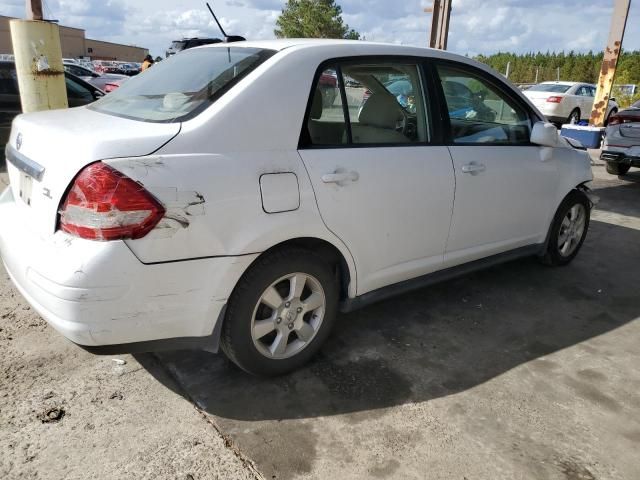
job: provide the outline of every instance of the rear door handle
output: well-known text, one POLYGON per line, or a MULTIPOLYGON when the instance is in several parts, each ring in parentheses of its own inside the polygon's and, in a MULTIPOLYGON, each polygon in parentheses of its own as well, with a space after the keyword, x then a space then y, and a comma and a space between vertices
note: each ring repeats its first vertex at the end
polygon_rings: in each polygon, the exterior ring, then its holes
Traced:
POLYGON ((359 176, 358 172, 354 171, 349 172, 336 170, 334 173, 326 174, 321 177, 322 181, 325 183, 335 183, 339 185, 345 184, 349 182, 354 182, 358 180, 359 176))
POLYGON ((485 171, 486 169, 485 165, 472 162, 472 163, 467 164, 462 166, 462 172, 465 173, 470 173, 472 174, 485 171))

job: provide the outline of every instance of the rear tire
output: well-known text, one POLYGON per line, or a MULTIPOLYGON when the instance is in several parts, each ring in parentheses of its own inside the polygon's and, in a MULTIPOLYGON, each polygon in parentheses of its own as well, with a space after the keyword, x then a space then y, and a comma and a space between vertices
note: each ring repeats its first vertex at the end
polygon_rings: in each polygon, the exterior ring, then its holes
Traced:
POLYGON ((308 362, 318 351, 329 335, 336 315, 339 295, 338 281, 330 264, 315 252, 297 247, 272 251, 261 257, 250 267, 237 284, 229 300, 221 335, 221 346, 227 357, 246 372, 261 376, 277 376, 293 371, 308 362))
POLYGON ((626 165, 618 163, 611 162, 607 162, 606 167, 606 169, 609 174, 616 175, 622 175, 626 174, 629 170, 630 169, 630 165, 626 165))
POLYGON ((609 113, 606 118, 604 124, 605 127, 608 126, 611 116, 615 115, 617 113, 617 109, 613 108, 609 113))
POLYGON ((590 215, 590 201, 584 193, 578 190, 573 190, 563 201, 557 211, 553 221, 547 246, 545 253, 541 260, 547 265, 562 266, 569 264, 575 257, 579 251, 586 237, 589 225, 590 215))
POLYGON ((576 107, 570 114, 567 119, 567 123, 570 124, 578 124, 580 121, 580 110, 576 107))

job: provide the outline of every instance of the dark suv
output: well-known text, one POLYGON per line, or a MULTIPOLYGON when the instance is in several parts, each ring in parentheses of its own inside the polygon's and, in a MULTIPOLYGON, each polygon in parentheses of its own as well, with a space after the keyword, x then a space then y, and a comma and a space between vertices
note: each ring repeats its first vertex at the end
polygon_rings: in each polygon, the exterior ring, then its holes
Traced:
MULTIPOLYGON (((15 66, 14 62, 8 61, 0 61, 0 160, 4 161, 4 147, 8 139, 13 118, 22 112, 15 66)), ((102 91, 79 78, 65 71, 65 77, 69 107, 74 107, 84 105, 92 102, 105 94, 102 91)))
POLYGON ((179 52, 187 49, 203 45, 211 44, 216 43, 220 43, 223 41, 218 38, 190 38, 188 39, 184 39, 177 41, 173 41, 171 45, 166 52, 166 58, 179 52))

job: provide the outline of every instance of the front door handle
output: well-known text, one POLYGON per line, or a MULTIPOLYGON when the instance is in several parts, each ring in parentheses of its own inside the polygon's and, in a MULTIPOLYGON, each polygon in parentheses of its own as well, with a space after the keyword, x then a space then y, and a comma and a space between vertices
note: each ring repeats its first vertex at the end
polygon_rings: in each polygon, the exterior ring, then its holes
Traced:
POLYGON ((359 176, 358 172, 354 171, 349 172, 345 171, 336 170, 334 173, 326 174, 321 177, 322 181, 325 183, 335 183, 339 185, 345 184, 349 182, 354 182, 358 180, 359 176))
POLYGON ((468 173, 472 174, 485 171, 486 169, 485 165, 472 162, 472 163, 467 164, 462 166, 462 172, 464 173, 468 173))

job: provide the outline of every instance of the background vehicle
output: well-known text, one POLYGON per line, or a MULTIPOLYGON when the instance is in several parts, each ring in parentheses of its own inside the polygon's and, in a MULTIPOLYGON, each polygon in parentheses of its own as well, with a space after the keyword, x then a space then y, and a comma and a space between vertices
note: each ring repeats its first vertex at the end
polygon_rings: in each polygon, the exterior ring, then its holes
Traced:
MULTIPOLYGON (((14 117, 22 112, 18 85, 14 62, 0 61, 0 159, 4 159, 4 148, 9 136, 12 121, 14 117)), ((65 72, 65 77, 69 106, 74 107, 89 104, 104 95, 101 90, 68 72, 65 72)))
POLYGON ((625 175, 631 167, 640 167, 640 101, 637 101, 628 108, 622 110, 611 116, 607 128, 601 156, 601 160, 606 161, 607 169, 608 172, 615 175, 625 175))
POLYGON ((222 42, 222 40, 218 38, 201 38, 195 37, 193 38, 187 38, 180 40, 173 41, 170 47, 166 51, 166 58, 179 52, 187 49, 203 45, 218 43, 222 42))
POLYGON ((70 73, 101 90, 105 92, 110 91, 116 88, 129 78, 128 76, 120 74, 110 73, 99 73, 82 66, 75 63, 69 63, 65 62, 64 67, 65 71, 70 73), (117 85, 114 87, 107 88, 107 84, 117 85))
MULTIPOLYGON (((550 121, 557 124, 575 124, 582 120, 588 120, 591 114, 596 90, 596 86, 592 84, 573 82, 543 82, 522 91, 546 117, 550 121)), ((605 118, 605 126, 610 115, 616 112, 619 108, 614 98, 610 98, 605 118)))
POLYGON ((328 338, 338 310, 348 311, 445 278, 518 257, 536 255, 550 265, 566 265, 575 258, 588 231, 591 204, 586 184, 592 179, 589 155, 570 146, 520 92, 483 64, 445 51, 353 41, 288 39, 205 46, 172 56, 85 108, 24 114, 15 119, 8 148, 11 188, 0 195, 0 252, 14 283, 46 320, 70 339, 89 348, 122 349, 197 346, 216 351, 218 346, 240 367, 255 374, 276 375, 291 371, 308 361, 328 338), (404 106, 389 89, 396 81, 409 81, 415 101, 404 106), (339 77, 333 104, 324 103, 322 74, 339 77))
POLYGON ((136 64, 130 63, 123 63, 119 65, 119 70, 121 74, 129 76, 133 76, 138 74, 142 70, 136 64))
POLYGON ((323 72, 320 77, 319 81, 320 87, 322 93, 323 101, 323 106, 329 106, 333 104, 337 95, 337 77, 335 72, 323 72))

